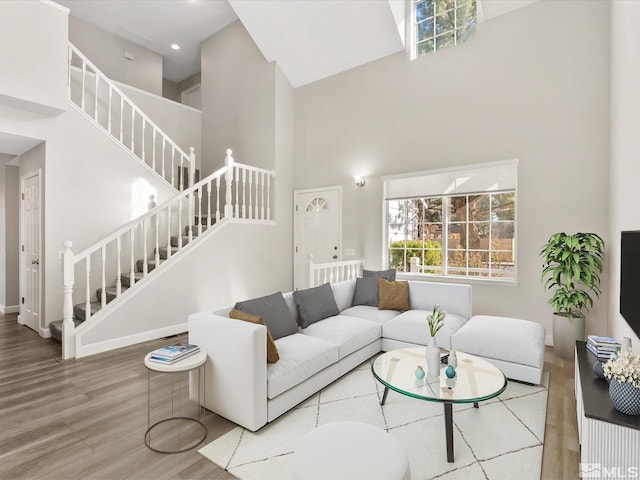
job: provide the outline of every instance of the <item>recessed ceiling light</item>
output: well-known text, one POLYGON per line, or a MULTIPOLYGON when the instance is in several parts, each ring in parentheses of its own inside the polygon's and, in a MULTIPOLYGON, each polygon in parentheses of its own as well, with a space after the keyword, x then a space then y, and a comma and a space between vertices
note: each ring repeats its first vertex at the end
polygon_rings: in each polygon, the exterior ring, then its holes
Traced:
POLYGON ((180 46, 179 45, 174 43, 174 44, 171 45, 171 48, 175 50, 179 50, 180 48, 180 46))

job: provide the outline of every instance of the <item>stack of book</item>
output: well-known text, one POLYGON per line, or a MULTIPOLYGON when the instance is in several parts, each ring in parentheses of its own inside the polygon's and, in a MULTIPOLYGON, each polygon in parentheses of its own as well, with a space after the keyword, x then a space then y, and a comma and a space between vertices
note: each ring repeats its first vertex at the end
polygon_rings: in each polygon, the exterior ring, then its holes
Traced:
POLYGON ((588 335, 587 340, 587 347, 599 360, 604 361, 608 360, 621 346, 621 344, 611 337, 604 336, 588 335))
POLYGON ((199 352, 200 350, 199 346, 186 343, 177 343, 153 351, 151 352, 150 361, 165 364, 172 364, 189 356, 199 352))

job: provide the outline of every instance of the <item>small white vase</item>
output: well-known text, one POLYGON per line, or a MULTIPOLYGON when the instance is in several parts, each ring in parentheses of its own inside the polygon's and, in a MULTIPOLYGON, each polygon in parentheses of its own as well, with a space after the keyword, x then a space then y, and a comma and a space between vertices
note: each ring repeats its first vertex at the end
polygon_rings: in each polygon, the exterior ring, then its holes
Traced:
POLYGON ((428 370, 428 376, 432 377, 436 377, 440 375, 440 368, 441 364, 440 357, 440 350, 436 345, 434 337, 430 337, 429 342, 426 348, 426 359, 428 370))
POLYGON ((457 359, 456 352, 453 350, 451 350, 448 357, 448 365, 451 365, 454 369, 457 368, 457 359))

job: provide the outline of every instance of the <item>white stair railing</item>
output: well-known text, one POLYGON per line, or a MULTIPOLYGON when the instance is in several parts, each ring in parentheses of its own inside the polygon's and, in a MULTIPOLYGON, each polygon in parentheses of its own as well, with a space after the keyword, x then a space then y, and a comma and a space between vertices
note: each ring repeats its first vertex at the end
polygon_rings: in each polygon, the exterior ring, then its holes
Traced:
POLYGON ((159 127, 110 79, 105 75, 71 43, 69 43, 68 56, 68 99, 91 119, 106 133, 118 142, 148 168, 166 181, 177 190, 182 191, 189 185, 187 176, 193 175, 195 158, 193 148, 188 154, 183 150, 159 127))
POLYGON ((310 287, 315 287, 325 283, 333 283, 362 277, 365 260, 363 258, 354 260, 330 262, 324 263, 313 263, 313 255, 310 255, 309 262, 309 273, 310 287))
POLYGON ((75 357, 74 290, 76 273, 85 277, 79 284, 81 289, 84 285, 84 292, 75 292, 81 296, 85 309, 85 323, 91 319, 92 296, 99 287, 102 293, 98 299, 101 309, 107 308, 107 279, 116 277, 112 282, 115 286, 115 299, 126 293, 122 284, 121 275, 128 279, 130 289, 164 266, 167 262, 208 232, 214 224, 222 219, 242 221, 271 221, 270 194, 271 177, 275 176, 275 172, 234 163, 231 150, 227 150, 225 166, 167 201, 128 223, 90 247, 77 254, 72 253, 72 241, 64 241, 63 260, 63 288, 64 292, 62 333, 63 359, 75 357), (242 215, 242 204, 245 196, 231 193, 241 191, 238 185, 240 179, 252 176, 256 180, 251 184, 260 195, 252 200, 254 212, 260 212, 259 217, 242 215), (149 247, 153 248, 154 269, 149 271, 147 253, 149 247), (224 208, 221 212, 220 193, 221 184, 226 188, 224 208), (161 240, 166 243, 166 260, 160 260, 161 240), (141 258, 144 267, 137 273, 136 264, 141 258), (197 234, 194 238, 193 220, 197 218, 197 234), (171 247, 171 238, 177 236, 177 246, 171 247), (189 239, 183 243, 183 236, 189 239))

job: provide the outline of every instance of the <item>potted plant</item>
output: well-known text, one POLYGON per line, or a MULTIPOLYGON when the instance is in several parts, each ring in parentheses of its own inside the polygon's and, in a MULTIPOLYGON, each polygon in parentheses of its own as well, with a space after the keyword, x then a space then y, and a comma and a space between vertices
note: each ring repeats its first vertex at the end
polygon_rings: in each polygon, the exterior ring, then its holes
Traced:
POLYGON ((600 275, 603 269, 604 243, 601 237, 594 233, 578 233, 571 235, 563 232, 552 235, 539 253, 543 258, 542 280, 546 289, 554 292, 548 303, 554 307, 555 311, 553 319, 553 334, 554 350, 560 358, 573 359, 576 340, 585 340, 585 323, 584 312, 593 306, 592 294, 599 298, 600 292, 600 275))
POLYGON ((428 368, 428 376, 439 376, 440 366, 440 350, 435 341, 435 337, 438 331, 442 328, 444 319, 447 313, 441 310, 439 305, 435 305, 430 315, 428 315, 427 320, 430 336, 426 350, 426 360, 428 368))

